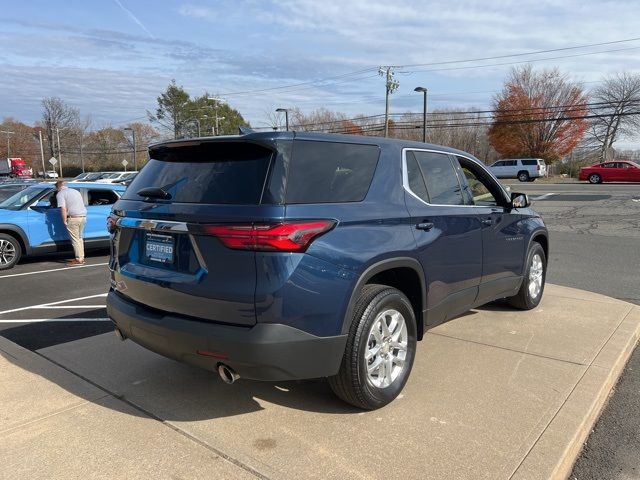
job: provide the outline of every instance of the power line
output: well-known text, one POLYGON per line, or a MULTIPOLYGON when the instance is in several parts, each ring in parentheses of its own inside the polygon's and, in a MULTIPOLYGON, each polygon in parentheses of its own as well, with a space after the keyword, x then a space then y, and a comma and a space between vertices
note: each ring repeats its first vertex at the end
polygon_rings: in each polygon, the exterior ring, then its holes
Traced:
MULTIPOLYGON (((467 59, 434 62, 419 64, 397 65, 391 65, 391 67, 398 68, 410 68, 427 66, 450 65, 450 64, 474 62, 537 55, 546 53, 596 47, 600 46, 632 42, 640 40, 640 37, 630 38, 606 42, 587 44, 528 52, 517 53, 467 59)), ((342 74, 309 81, 275 87, 222 93, 218 96, 225 97, 269 92, 286 91, 298 87, 314 87, 318 84, 337 79, 344 79, 348 77, 359 75, 376 71, 379 67, 370 67, 363 69, 342 74)), ((627 50, 625 49, 594 52, 590 52, 583 54, 575 55, 580 56, 627 50)), ((566 56, 564 57, 555 57, 543 59, 534 59, 530 61, 538 61, 562 58, 568 58, 572 56, 566 56)), ((456 69, 471 68, 482 68, 483 66, 476 67, 459 67, 456 69)), ((512 64, 514 63, 504 63, 506 64, 486 65, 487 66, 496 66, 512 64)), ((362 78, 355 78, 342 81, 352 81, 359 80, 362 78)), ((425 70, 428 71, 445 71, 450 69, 441 69, 439 70, 425 70)))
POLYGON ((615 41, 587 44, 576 46, 558 48, 524 53, 511 54, 471 59, 446 61, 442 62, 435 62, 420 64, 399 65, 395 65, 396 68, 408 68, 430 66, 442 65, 460 63, 464 63, 499 59, 526 56, 563 51, 594 47, 615 44, 632 42, 640 40, 640 36, 634 38, 624 39, 615 41))
POLYGON ((437 69, 415 70, 407 72, 398 72, 404 74, 409 74, 427 72, 438 72, 460 70, 485 68, 489 67, 513 65, 524 64, 543 61, 578 57, 617 52, 635 50, 640 49, 640 47, 629 47, 629 48, 605 50, 594 52, 590 52, 561 56, 540 58, 517 62, 507 62, 472 66, 456 67, 437 69))

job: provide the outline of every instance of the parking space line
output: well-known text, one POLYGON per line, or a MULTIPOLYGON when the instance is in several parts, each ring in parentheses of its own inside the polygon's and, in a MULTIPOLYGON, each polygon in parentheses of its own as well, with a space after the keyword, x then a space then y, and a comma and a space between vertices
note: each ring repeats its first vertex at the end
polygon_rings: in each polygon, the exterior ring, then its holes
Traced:
POLYGON ((0 276, 0 279, 7 278, 12 278, 22 276, 39 274, 51 272, 55 272, 59 271, 76 269, 81 268, 85 268, 108 265, 108 261, 103 263, 77 266, 73 267, 65 267, 45 270, 32 272, 27 272, 0 276))
POLYGON ((0 320, 0 324, 13 323, 33 323, 56 322, 101 322, 110 321, 110 318, 56 318, 48 319, 18 319, 0 320))
POLYGON ((555 193, 547 193, 542 195, 534 197, 531 197, 531 200, 542 200, 558 195, 555 193))
POLYGON ((47 303, 30 306, 13 309, 6 310, 4 311, 0 311, 0 315, 21 311, 32 309, 43 308, 54 305, 58 305, 71 302, 93 298, 106 297, 108 293, 103 293, 95 295, 81 297, 65 300, 47 303))
POLYGON ((54 305, 56 306, 46 305, 30 307, 32 309, 76 309, 99 308, 106 308, 105 304, 100 305, 72 305, 68 306, 64 305, 54 305))

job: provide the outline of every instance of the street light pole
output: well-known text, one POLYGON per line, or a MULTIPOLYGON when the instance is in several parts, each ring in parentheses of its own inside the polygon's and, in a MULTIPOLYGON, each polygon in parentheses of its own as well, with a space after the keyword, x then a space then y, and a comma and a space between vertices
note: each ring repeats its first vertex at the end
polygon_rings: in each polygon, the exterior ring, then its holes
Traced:
POLYGON ((12 135, 16 132, 10 131, 6 131, 2 130, 0 132, 6 134, 7 136, 7 158, 9 158, 11 157, 10 152, 10 135, 12 135))
POLYGON ((413 90, 416 92, 422 92, 423 94, 424 101, 423 106, 423 135, 422 140, 425 144, 426 142, 426 125, 427 103, 427 92, 428 92, 427 88, 423 87, 417 87, 413 90))
POLYGON ((283 112, 285 113, 285 117, 286 131, 289 131, 289 123, 288 114, 289 110, 285 108, 278 108, 277 107, 276 112, 283 112))

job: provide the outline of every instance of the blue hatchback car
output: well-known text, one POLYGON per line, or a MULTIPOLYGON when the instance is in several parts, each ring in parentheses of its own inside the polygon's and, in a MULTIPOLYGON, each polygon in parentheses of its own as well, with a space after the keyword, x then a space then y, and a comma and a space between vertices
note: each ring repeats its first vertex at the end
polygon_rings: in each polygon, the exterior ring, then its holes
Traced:
POLYGON ((547 230, 525 194, 508 194, 487 168, 470 154, 440 146, 383 138, 284 132, 164 142, 150 147, 150 160, 115 206, 109 220, 112 242, 111 287, 106 306, 120 339, 128 338, 160 354, 217 372, 228 384, 240 377, 261 380, 282 380, 327 377, 334 392, 345 401, 364 409, 378 408, 393 400, 406 384, 416 352, 416 344, 426 330, 475 307, 500 298, 521 309, 536 308, 543 294, 549 245, 547 230))
MULTIPOLYGON (((0 270, 12 268, 23 256, 71 250, 71 243, 65 226, 62 221, 60 209, 56 207, 55 186, 51 183, 38 183, 21 190, 0 203, 0 270)), ((106 226, 111 207, 123 194, 126 187, 119 185, 87 183, 70 183, 69 187, 80 191, 87 206, 87 221, 84 233, 86 249, 109 247, 109 235, 106 226)))

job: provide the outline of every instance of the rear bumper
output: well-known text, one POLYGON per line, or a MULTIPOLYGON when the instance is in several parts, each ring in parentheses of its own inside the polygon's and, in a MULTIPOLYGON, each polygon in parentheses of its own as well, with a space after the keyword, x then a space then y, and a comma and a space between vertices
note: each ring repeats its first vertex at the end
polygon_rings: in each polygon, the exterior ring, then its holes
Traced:
POLYGON ((209 370, 216 370, 218 365, 222 363, 234 369, 241 377, 257 380, 291 380, 332 376, 338 372, 346 344, 346 335, 330 337, 319 337, 283 324, 258 324, 252 327, 237 327, 195 320, 178 315, 156 311, 124 299, 111 290, 107 298, 107 314, 123 334, 137 343, 157 353, 176 360, 209 370), (216 354, 225 358, 218 358, 197 353, 198 350, 216 354))

